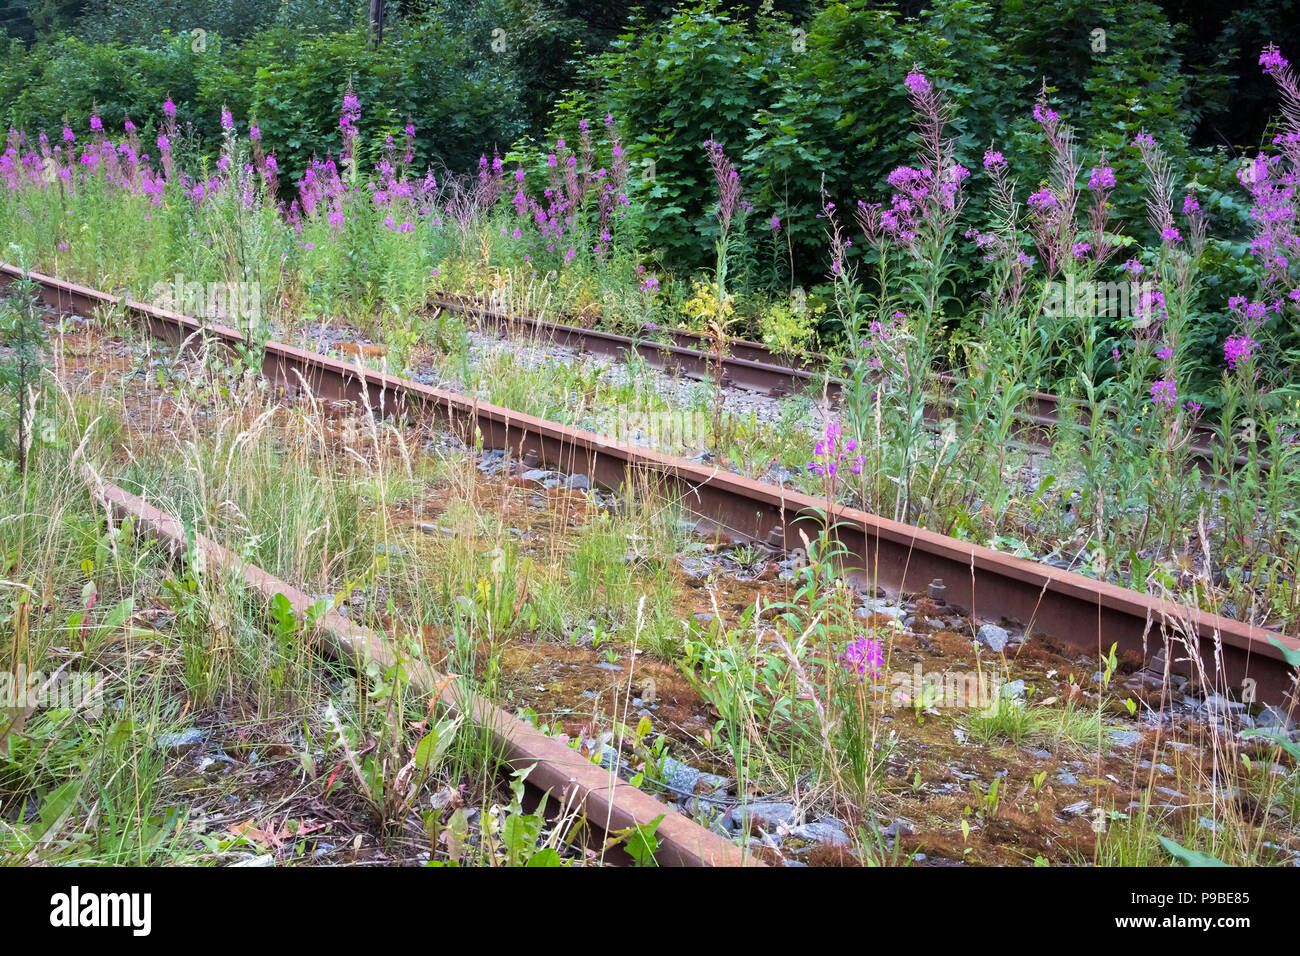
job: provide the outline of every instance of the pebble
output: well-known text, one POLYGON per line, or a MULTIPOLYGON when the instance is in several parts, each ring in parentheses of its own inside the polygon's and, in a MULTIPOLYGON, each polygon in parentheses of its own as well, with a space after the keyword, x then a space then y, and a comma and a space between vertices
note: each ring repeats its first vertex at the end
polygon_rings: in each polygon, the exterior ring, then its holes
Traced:
POLYGON ((1201 706, 1207 713, 1216 714, 1226 714, 1247 711, 1247 704, 1231 700, 1223 695, 1216 693, 1203 701, 1201 706))
POLYGON ((695 579, 702 578, 708 575, 709 571, 709 567, 707 563, 701 559, 687 556, 679 559, 679 565, 683 573, 686 577, 695 579))
POLYGON ((666 757, 660 769, 665 784, 679 796, 688 796, 694 793, 701 774, 699 770, 670 757, 666 757))
POLYGON ((850 838, 839 825, 825 821, 799 825, 789 834, 793 838, 830 846, 846 846, 850 844, 850 838))
POLYGON ((504 464, 505 452, 503 449, 485 451, 480 457, 477 463, 478 470, 487 475, 494 475, 501 471, 504 464))
POLYGON ((897 620, 902 619, 905 615, 905 611, 900 608, 881 605, 875 606, 867 605, 857 609, 855 613, 859 617, 864 618, 869 618, 875 615, 879 615, 897 620))
POLYGON ((1006 629, 994 624, 984 624, 979 629, 976 636, 978 641, 986 645, 995 652, 1001 652, 1011 637, 1006 629))
POLYGON ((731 830, 724 824, 725 814, 717 805, 706 801, 691 797, 681 805, 683 813, 706 828, 728 839, 732 836, 731 830))
POLYGON ((185 731, 161 735, 156 742, 159 749, 176 754, 187 752, 202 744, 204 737, 203 732, 197 729, 190 729, 185 731))
POLYGON ((728 791, 734 783, 731 778, 709 773, 700 773, 695 788, 697 792, 705 792, 712 795, 728 791))
POLYGON ((1256 719, 1258 726, 1268 728, 1280 728, 1289 733, 1295 728, 1295 722, 1285 711, 1275 705, 1265 705, 1256 719))
POLYGON ((565 482, 564 476, 557 472, 543 469, 531 469, 520 474, 520 481, 527 484, 536 485, 547 489, 557 487, 565 482))
POLYGON ((723 819, 723 824, 732 829, 741 828, 746 821, 756 821, 767 826, 789 826, 798 825, 801 815, 793 804, 780 802, 756 802, 746 805, 740 805, 729 810, 723 819))
POLYGON ((603 745, 601 749, 601 760, 600 764, 603 769, 609 770, 614 769, 618 771, 622 771, 622 761, 617 752, 611 745, 603 745))
POLYGON ((1126 747, 1135 745, 1142 741, 1144 735, 1138 731, 1124 730, 1120 729, 1118 730, 1111 730, 1108 735, 1111 742, 1117 746, 1126 747))
POLYGON ((234 759, 223 753, 208 755, 203 757, 198 768, 200 773, 211 775, 219 775, 227 772, 237 763, 234 759))

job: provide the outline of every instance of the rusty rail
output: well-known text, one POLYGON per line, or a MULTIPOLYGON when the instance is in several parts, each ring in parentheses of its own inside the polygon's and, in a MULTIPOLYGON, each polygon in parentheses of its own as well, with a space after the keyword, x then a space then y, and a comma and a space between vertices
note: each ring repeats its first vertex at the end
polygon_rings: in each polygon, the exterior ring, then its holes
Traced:
MULTIPOLYGON (((823 353, 779 354, 760 343, 741 339, 727 339, 724 354, 716 356, 709 336, 681 329, 659 328, 653 331, 664 338, 633 337, 536 317, 501 312, 471 296, 442 294, 430 300, 436 307, 464 313, 480 326, 503 334, 521 330, 580 351, 620 359, 634 352, 654 368, 712 382, 721 366, 723 387, 741 387, 777 397, 803 392, 823 395, 832 401, 841 395, 846 382, 832 373, 843 362, 823 353)), ((1090 432, 1090 417, 1083 405, 1046 392, 1029 391, 1015 412, 1019 435, 1046 449, 1053 431, 1067 426, 1085 435, 1090 432), (1062 407, 1068 407, 1086 421, 1062 421, 1062 407)), ((955 406, 954 394, 961 384, 959 378, 947 373, 937 375, 940 386, 947 391, 926 406, 926 419, 939 425, 955 406)), ((1207 468, 1214 458, 1214 430, 1198 425, 1190 451, 1199 468, 1207 468)), ((1243 454, 1233 457, 1238 466, 1249 460, 1243 454)))
MULTIPOLYGON (((1217 687, 1240 689, 1252 681, 1258 701, 1282 704, 1295 693, 1296 669, 1287 665, 1281 647, 1300 651, 1300 640, 1268 630, 932 532, 824 500, 547 421, 326 356, 271 341, 265 347, 263 371, 270 381, 290 390, 305 382, 314 393, 401 415, 437 417, 450 430, 522 456, 531 451, 545 467, 588 474, 595 483, 616 489, 638 471, 655 479, 704 522, 741 540, 790 543, 819 532, 827 515, 858 577, 896 592, 922 592, 934 577, 945 580, 948 602, 975 617, 1016 619, 1030 632, 1041 632, 1100 656, 1114 643, 1148 661, 1168 648, 1171 662, 1194 652, 1217 687)), ((46 303, 57 309, 89 312, 97 306, 123 306, 156 336, 177 344, 205 336, 233 346, 244 342, 237 331, 33 273, 46 303)), ((13 267, 0 266, 0 280, 18 273, 13 267)))

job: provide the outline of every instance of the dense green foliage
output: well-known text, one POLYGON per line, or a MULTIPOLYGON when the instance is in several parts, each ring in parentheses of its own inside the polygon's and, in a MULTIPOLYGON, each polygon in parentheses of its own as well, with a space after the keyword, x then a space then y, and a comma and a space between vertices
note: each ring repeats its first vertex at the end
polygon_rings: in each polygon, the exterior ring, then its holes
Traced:
MULTIPOLYGON (((5 22, 13 38, 0 65, 0 119, 32 134, 86 129, 93 110, 114 130, 130 115, 149 150, 163 99, 176 101, 182 138, 175 148, 215 155, 221 110, 256 122, 286 184, 300 177, 313 158, 340 152, 339 101, 350 82, 359 98, 363 169, 410 120, 415 128, 413 168, 464 171, 495 152, 535 165, 561 136, 576 141, 579 121, 615 115, 630 157, 642 251, 665 271, 686 275, 711 266, 718 228, 715 186, 703 142, 716 139, 737 168, 747 205, 728 245, 730 287, 741 297, 805 287, 822 302, 829 289, 826 223, 819 213, 827 199, 843 210, 889 198, 886 178, 915 148, 902 75, 918 66, 941 88, 955 115, 955 161, 975 170, 989 147, 1004 150, 1016 179, 1027 188, 1048 176, 1049 151, 1030 115, 1040 89, 1077 130, 1085 162, 1113 165, 1119 183, 1109 200, 1127 235, 1148 246, 1142 164, 1129 145, 1138 131, 1150 132, 1169 154, 1180 189, 1193 190, 1217 223, 1201 266, 1206 289, 1233 288, 1247 273, 1247 207, 1234 174, 1240 151, 1263 142, 1273 102, 1253 60, 1265 39, 1287 41, 1289 0, 1271 0, 1234 13, 1191 3, 977 0, 882 4, 862 0, 810 3, 580 3, 575 0, 429 0, 388 3, 382 44, 371 33, 368 4, 338 0, 294 0, 276 5, 168 0, 153 3, 44 0, 5 22)), ((1191 334, 1220 342, 1230 323, 1217 301, 1198 303, 1191 334)), ((952 276, 966 300, 987 275, 981 255, 967 244, 952 276)), ((976 177, 967 193, 967 222, 990 220, 988 178, 976 177)))

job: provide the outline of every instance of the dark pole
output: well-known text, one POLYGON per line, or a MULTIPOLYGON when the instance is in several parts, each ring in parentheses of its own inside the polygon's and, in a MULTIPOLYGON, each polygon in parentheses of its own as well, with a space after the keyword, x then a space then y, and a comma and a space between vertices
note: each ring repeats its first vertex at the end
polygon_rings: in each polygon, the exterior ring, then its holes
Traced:
POLYGON ((374 44, 377 46, 382 43, 383 25, 385 8, 384 0, 370 0, 370 16, 371 30, 374 44))

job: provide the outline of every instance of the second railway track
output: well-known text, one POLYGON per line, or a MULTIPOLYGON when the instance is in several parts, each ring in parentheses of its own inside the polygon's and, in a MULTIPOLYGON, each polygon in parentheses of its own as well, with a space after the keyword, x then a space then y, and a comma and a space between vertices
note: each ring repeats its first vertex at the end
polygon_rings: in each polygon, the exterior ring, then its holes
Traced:
MULTIPOLYGON (((728 339, 720 356, 709 336, 681 329, 656 328, 653 335, 635 337, 583 326, 501 311, 473 297, 440 293, 430 301, 433 306, 467 315, 480 327, 501 335, 519 331, 578 351, 621 360, 634 353, 653 368, 703 381, 713 381, 721 367, 723 387, 739 387, 776 398, 803 393, 836 401, 842 393, 845 380, 835 375, 839 361, 820 352, 794 356, 776 353, 760 343, 741 339, 728 339)), ((1051 448, 1050 437, 1063 427, 1088 436, 1089 427, 1062 414, 1063 407, 1086 420, 1086 410, 1049 392, 1031 391, 1016 412, 1018 437, 1045 451, 1051 448)), ((937 427, 950 412, 959 380, 950 374, 938 375, 939 387, 946 390, 927 405, 926 418, 937 427)), ((1203 469, 1214 459, 1212 430, 1198 425, 1191 448, 1193 460, 1203 469)), ((1248 458, 1238 454, 1234 463, 1243 465, 1248 458)))

